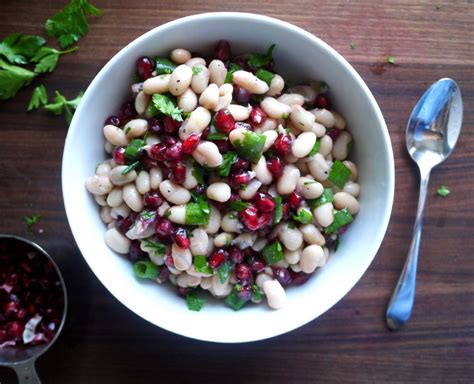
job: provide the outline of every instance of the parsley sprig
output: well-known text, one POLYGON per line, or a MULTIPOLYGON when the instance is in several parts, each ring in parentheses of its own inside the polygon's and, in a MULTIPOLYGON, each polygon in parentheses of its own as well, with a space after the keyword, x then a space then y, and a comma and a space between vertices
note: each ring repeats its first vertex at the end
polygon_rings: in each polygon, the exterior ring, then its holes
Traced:
POLYGON ((51 103, 44 105, 44 109, 56 115, 60 115, 64 113, 67 123, 70 124, 75 110, 76 110, 81 100, 83 95, 82 90, 73 100, 67 100, 65 96, 63 96, 59 91, 55 91, 55 97, 53 103, 51 103))

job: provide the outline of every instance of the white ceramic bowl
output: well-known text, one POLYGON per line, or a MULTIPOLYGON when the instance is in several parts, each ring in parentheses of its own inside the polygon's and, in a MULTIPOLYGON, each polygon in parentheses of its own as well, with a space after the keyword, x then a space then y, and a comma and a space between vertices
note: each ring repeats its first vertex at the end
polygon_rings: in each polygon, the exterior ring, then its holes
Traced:
POLYGON ((318 317, 340 300, 359 280, 375 256, 385 234, 391 212, 394 187, 394 171, 393 154, 387 129, 381 112, 373 96, 359 75, 345 59, 327 44, 304 30, 282 21, 264 16, 241 13, 209 13, 182 18, 163 25, 152 30, 133 41, 112 58, 97 75, 87 90, 70 126, 65 145, 62 169, 63 192, 67 216, 75 239, 85 259, 98 278, 117 299, 139 316, 162 328, 187 337, 214 342, 243 342, 264 339, 288 332, 318 317), (331 97, 337 110, 345 116, 354 139, 353 159, 359 166, 359 181, 362 187, 360 213, 343 237, 337 252, 305 285, 287 289, 287 303, 283 309, 274 312, 265 305, 250 305, 238 312, 229 309, 221 302, 207 303, 201 312, 189 312, 184 301, 169 286, 143 282, 134 278, 131 263, 108 248, 103 241, 105 228, 99 217, 97 205, 84 186, 84 180, 94 172, 96 164, 105 158, 102 130, 104 118, 118 110, 119 106, 130 96, 130 85, 134 76, 136 59, 143 55, 167 55, 173 48, 182 47, 193 51, 210 52, 217 39, 228 39, 234 52, 263 51, 273 43, 277 44, 274 54, 276 70, 287 78, 301 83, 314 79, 324 80, 330 87, 331 97))

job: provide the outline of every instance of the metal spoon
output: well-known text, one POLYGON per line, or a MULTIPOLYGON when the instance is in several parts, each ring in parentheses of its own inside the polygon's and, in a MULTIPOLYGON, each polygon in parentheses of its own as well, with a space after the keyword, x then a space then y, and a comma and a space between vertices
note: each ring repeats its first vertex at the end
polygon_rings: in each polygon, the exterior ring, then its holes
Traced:
POLYGON ((411 314, 414 300, 417 264, 422 227, 423 215, 429 178, 431 169, 445 160, 451 153, 457 141, 461 128, 463 112, 463 104, 460 90, 455 80, 445 78, 437 81, 427 90, 415 106, 409 119, 406 131, 406 144, 409 154, 419 167, 420 175, 420 192, 417 212, 412 239, 405 264, 396 287, 389 302, 386 314, 387 326, 393 330, 398 330, 409 318, 411 314))

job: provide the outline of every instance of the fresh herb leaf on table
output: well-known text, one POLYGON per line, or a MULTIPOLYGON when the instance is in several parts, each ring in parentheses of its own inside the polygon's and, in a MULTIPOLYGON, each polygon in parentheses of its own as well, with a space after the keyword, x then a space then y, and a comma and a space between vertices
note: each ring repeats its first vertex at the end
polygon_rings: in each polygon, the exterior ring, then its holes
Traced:
POLYGON ((100 16, 102 11, 90 4, 88 0, 72 0, 68 5, 45 22, 45 32, 47 36, 54 37, 58 40, 60 47, 64 49, 68 46, 80 40, 79 39, 87 34, 89 29, 86 14, 93 16, 100 16))
POLYGON ((65 117, 68 124, 71 122, 74 112, 77 108, 82 98, 83 92, 81 91, 77 97, 71 100, 67 100, 59 91, 56 91, 55 94, 54 102, 44 106, 44 109, 55 114, 55 115, 59 115, 65 113, 65 117))
POLYGON ((395 63, 395 58, 393 56, 389 55, 388 57, 387 55, 387 63, 391 65, 394 65, 395 63))
POLYGON ((37 63, 34 70, 36 73, 40 73, 51 72, 56 68, 58 62, 59 56, 77 51, 79 49, 77 46, 68 50, 60 51, 50 47, 42 47, 31 60, 32 62, 37 63))
POLYGON ((439 196, 446 197, 450 194, 450 191, 446 186, 442 185, 437 191, 437 193, 439 196))
POLYGON ((4 61, 0 59, 0 100, 6 100, 15 96, 19 89, 29 84, 33 80, 36 75, 35 73, 19 66, 11 65, 4 61))
POLYGON ((37 223, 40 217, 40 215, 36 214, 29 216, 24 216, 24 220, 29 229, 30 228, 37 223))
POLYGON ((48 98, 45 86, 41 84, 41 85, 37 86, 33 91, 31 99, 29 103, 27 111, 30 111, 34 109, 39 108, 40 105, 44 105, 48 103, 48 98))
POLYGON ((9 35, 4 40, 0 42, 0 55, 4 56, 10 63, 23 65, 28 64, 29 61, 47 41, 42 36, 24 35, 18 32, 9 35))

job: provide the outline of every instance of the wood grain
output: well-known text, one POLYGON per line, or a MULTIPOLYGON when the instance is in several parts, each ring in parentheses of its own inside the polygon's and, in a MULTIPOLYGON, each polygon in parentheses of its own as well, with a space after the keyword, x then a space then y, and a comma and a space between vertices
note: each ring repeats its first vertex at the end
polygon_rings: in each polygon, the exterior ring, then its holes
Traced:
MULTIPOLYGON (((62 119, 39 112, 25 113, 32 87, 22 90, 15 99, 0 104, 1 165, 0 170, 0 232, 14 233, 32 238, 48 249, 64 270, 71 302, 67 325, 58 343, 38 361, 38 370, 45 383, 118 383, 261 382, 284 383, 472 383, 474 379, 474 210, 473 206, 474 170, 474 6, 472 1, 296 1, 159 1, 94 0, 94 4, 105 10, 103 17, 91 21, 89 35, 80 41, 78 53, 61 58, 58 70, 40 79, 49 90, 59 89, 70 98, 86 87, 107 60, 127 43, 155 26, 186 15, 214 11, 242 11, 268 15, 293 23, 322 38, 346 57, 361 75, 375 95, 387 122, 395 154, 396 188, 392 218, 384 243, 368 271, 348 295, 319 319, 289 334, 265 341, 240 345, 210 344, 182 338, 149 324, 127 310, 108 293, 87 267, 75 244, 64 213, 60 182, 60 164, 67 127, 62 119), (404 132, 407 119, 414 104, 429 84, 441 77, 452 77, 460 83, 465 109, 463 129, 457 148, 447 162, 433 172, 426 210, 415 308, 411 320, 401 332, 391 333, 386 329, 383 319, 384 310, 405 259, 416 209, 418 178, 415 168, 405 151, 404 132), (22 216, 40 213, 42 234, 27 234, 22 216), (452 193, 445 199, 434 195, 440 184, 448 185, 452 193), (395 56, 396 66, 384 65, 387 54, 395 56)), ((41 34, 43 22, 66 2, 57 0, 34 2, 23 0, 2 0, 0 10, 0 39, 13 32, 41 34)), ((14 375, 6 369, 0 369, 0 383, 15 383, 14 375)))

